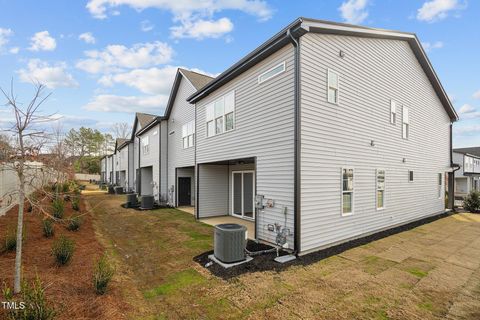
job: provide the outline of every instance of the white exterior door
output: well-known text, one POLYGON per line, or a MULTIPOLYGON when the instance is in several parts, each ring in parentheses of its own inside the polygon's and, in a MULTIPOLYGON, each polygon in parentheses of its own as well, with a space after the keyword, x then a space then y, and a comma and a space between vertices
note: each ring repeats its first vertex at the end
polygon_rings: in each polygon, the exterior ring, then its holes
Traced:
POLYGON ((245 171, 232 171, 232 215, 247 219, 255 219, 255 207, 254 203, 255 199, 255 171, 251 170, 245 171))

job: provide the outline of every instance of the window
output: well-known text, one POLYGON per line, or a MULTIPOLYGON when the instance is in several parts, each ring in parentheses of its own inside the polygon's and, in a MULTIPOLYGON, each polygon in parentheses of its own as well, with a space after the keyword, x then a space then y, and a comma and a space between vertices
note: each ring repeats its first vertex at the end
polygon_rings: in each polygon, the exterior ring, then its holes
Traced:
POLYGON ((141 141, 142 153, 145 155, 149 153, 149 136, 144 136, 146 137, 141 138, 141 141))
POLYGON ((285 71, 285 62, 283 62, 266 71, 258 76, 258 82, 259 84, 264 82, 268 80, 285 71))
POLYGON ((443 175, 442 173, 438 173, 438 197, 441 198, 442 198, 443 189, 442 186, 443 179, 443 175))
POLYGON ((342 215, 348 215, 353 213, 353 200, 354 184, 354 170, 351 168, 343 168, 342 171, 342 215))
POLYGON ((234 114, 235 106, 235 95, 234 90, 209 104, 206 108, 206 124, 207 128, 206 131, 207 137, 209 137, 233 130, 235 126, 235 118, 234 114))
POLYGON ((392 100, 391 99, 390 106, 390 120, 392 124, 396 124, 396 102, 392 100))
POLYGON ((385 190, 385 170, 381 169, 377 169, 376 180, 376 192, 377 206, 376 204, 377 209, 382 209, 384 208, 385 190))
POLYGON ((412 171, 408 171, 408 180, 409 182, 413 182, 414 180, 414 172, 412 171))
POLYGON ((184 149, 189 148, 194 146, 195 125, 195 124, 196 123, 192 120, 182 126, 182 137, 183 147, 184 149))
POLYGON ((338 99, 339 93, 338 95, 339 87, 339 74, 334 71, 329 69, 328 72, 328 77, 327 81, 328 83, 327 87, 328 95, 328 102, 336 104, 338 104, 338 99))
POLYGON ((402 131, 403 139, 408 139, 409 137, 409 110, 407 107, 403 107, 403 111, 402 126, 402 131))

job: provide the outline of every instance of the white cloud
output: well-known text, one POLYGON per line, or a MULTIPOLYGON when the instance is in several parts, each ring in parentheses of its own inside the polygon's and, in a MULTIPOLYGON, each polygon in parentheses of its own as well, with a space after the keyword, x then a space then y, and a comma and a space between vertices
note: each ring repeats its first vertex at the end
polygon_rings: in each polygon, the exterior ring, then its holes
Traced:
POLYGON ((456 127, 454 130, 455 134, 463 136, 475 135, 480 134, 480 125, 469 125, 471 126, 466 126, 456 127))
POLYGON ((18 47, 13 47, 9 49, 9 52, 12 54, 18 54, 20 50, 20 48, 18 47))
POLYGON ((443 48, 444 44, 442 41, 437 41, 433 43, 427 42, 422 42, 422 45, 426 52, 429 52, 435 49, 443 48))
POLYGON ((29 50, 34 51, 51 51, 55 49, 56 47, 56 40, 52 37, 50 35, 48 31, 42 31, 34 34, 34 35, 31 39, 31 44, 29 50))
POLYGON ((84 52, 88 59, 81 60, 77 62, 76 67, 90 73, 99 73, 118 72, 125 68, 131 69, 166 63, 170 61, 173 55, 173 50, 168 44, 158 41, 151 43, 144 43, 136 44, 129 48, 122 45, 109 45, 103 51, 93 50, 84 52))
POLYGON ((9 38, 13 35, 13 31, 11 29, 1 28, 0 29, 0 50, 9 42, 9 38))
POLYGON ((63 62, 52 65, 38 59, 29 60, 27 68, 18 70, 19 76, 22 82, 27 82, 29 83, 35 81, 43 84, 52 89, 60 87, 74 87, 78 86, 78 82, 73 78, 73 76, 66 71, 67 65, 63 62))
POLYGON ((432 0, 424 2, 423 6, 417 10, 417 19, 421 21, 431 22, 435 22, 443 19, 447 17, 451 11, 458 11, 466 7, 466 2, 464 5, 457 0, 432 0))
POLYGON ((272 17, 273 11, 264 0, 159 0, 90 0, 86 6, 89 11, 95 18, 102 19, 107 18, 114 8, 124 5, 131 7, 138 11, 150 8, 154 8, 171 12, 173 16, 173 21, 178 24, 171 28, 172 35, 177 38, 198 38, 198 39, 210 37, 218 38, 220 35, 233 29, 233 24, 227 18, 213 19, 214 14, 226 10, 235 10, 247 13, 256 17, 261 21, 266 21, 272 17), (204 30, 199 32, 199 36, 195 36, 195 31, 191 27, 200 27, 204 30), (212 26, 221 27, 223 31, 219 33, 212 30, 212 26))
POLYGON ((368 2, 367 0, 350 0, 343 2, 339 9, 342 17, 347 23, 358 24, 362 23, 368 16, 368 12, 366 9, 368 2))
POLYGON ((480 90, 476 91, 473 95, 473 98, 476 99, 480 99, 480 90))
POLYGON ((88 111, 109 112, 126 112, 130 113, 139 112, 148 112, 156 114, 162 114, 165 106, 168 100, 168 95, 140 96, 126 96, 110 95, 105 94, 105 95, 96 95, 93 100, 86 104, 83 108, 88 111))
MULTIPOLYGON (((125 73, 121 73, 110 75, 106 75, 100 78, 99 81, 102 85, 110 87, 116 84, 122 84, 137 89, 143 93, 155 95, 161 94, 165 95, 169 94, 176 74, 177 68, 176 66, 164 66, 166 67, 159 68, 155 67, 147 69, 136 69, 125 73)), ((201 70, 195 69, 191 71, 195 71, 204 74, 209 74, 201 70)))
POLYGON ((222 18, 218 20, 203 20, 201 19, 193 21, 185 21, 180 25, 171 27, 172 38, 193 38, 199 40, 206 38, 218 38, 227 33, 231 32, 233 29, 233 23, 227 18, 222 18))
POLYGON ((476 111, 478 110, 474 107, 468 104, 464 104, 459 110, 459 114, 461 115, 461 119, 463 120, 480 118, 480 111, 476 111))
POLYGON ((96 40, 92 33, 90 32, 86 32, 81 34, 80 34, 78 38, 79 40, 83 40, 86 43, 91 44, 95 44, 96 40))
POLYGON ((460 114, 471 113, 475 111, 475 108, 468 104, 464 104, 460 109, 459 112, 460 114))
POLYGON ((143 20, 140 25, 142 31, 144 32, 148 32, 154 29, 154 25, 148 20, 143 20))

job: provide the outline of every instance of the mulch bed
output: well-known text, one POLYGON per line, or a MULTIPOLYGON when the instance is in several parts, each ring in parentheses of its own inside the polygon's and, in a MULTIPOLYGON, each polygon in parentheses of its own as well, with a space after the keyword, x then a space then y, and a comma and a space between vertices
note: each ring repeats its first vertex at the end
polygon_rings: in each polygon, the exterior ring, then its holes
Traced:
MULTIPOLYGON (((22 258, 23 262, 23 278, 31 282, 38 274, 46 290, 46 298, 55 308, 57 312, 57 319, 125 319, 128 306, 122 303, 121 292, 113 280, 104 296, 96 295, 93 288, 92 278, 94 261, 102 255, 105 249, 96 239, 91 214, 82 215, 83 223, 78 231, 68 231, 65 226, 59 222, 55 222, 55 235, 50 238, 44 238, 42 230, 42 215, 35 212, 24 213, 25 235, 22 258), (65 266, 57 266, 54 259, 51 255, 51 247, 54 240, 62 234, 75 241, 75 250, 71 261, 65 266)), ((9 287, 13 287, 13 283, 15 252, 4 252, 0 251, 0 286, 6 283, 9 287)), ((4 216, 0 217, 0 247, 2 247, 6 231, 16 227, 18 207, 14 207, 4 216)), ((86 213, 85 204, 82 198, 80 205, 80 212, 74 211, 71 207, 71 202, 65 202, 65 220, 73 214, 86 213)), ((0 308, 0 319, 3 319, 2 314, 4 308, 0 308)), ((0 301, 4 300, 0 292, 0 301)))
MULTIPOLYGON (((269 253, 255 257, 252 261, 226 269, 215 262, 207 268, 212 274, 225 280, 233 278, 246 273, 268 271, 274 271, 279 272, 293 265, 309 265, 317 262, 321 260, 341 253, 347 250, 402 232, 410 230, 417 227, 451 215, 448 213, 445 213, 430 217, 397 227, 383 231, 361 238, 350 241, 328 248, 297 257, 295 260, 282 264, 274 261, 277 253, 269 253)), ((211 261, 207 256, 213 254, 213 249, 193 258, 194 261, 204 267, 211 261)), ((247 244, 247 250, 252 251, 266 250, 272 247, 249 240, 247 244)), ((282 250, 280 255, 284 255, 289 254, 282 250)))

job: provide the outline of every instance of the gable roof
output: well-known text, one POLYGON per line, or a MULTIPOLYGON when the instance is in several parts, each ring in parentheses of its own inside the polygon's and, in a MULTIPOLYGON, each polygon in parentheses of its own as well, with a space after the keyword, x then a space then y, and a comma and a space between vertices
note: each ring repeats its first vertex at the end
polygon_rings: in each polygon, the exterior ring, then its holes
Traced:
POLYGON ((168 119, 170 115, 180 84, 180 83, 183 76, 193 87, 197 91, 201 89, 215 78, 192 71, 181 68, 178 68, 177 71, 172 88, 167 105, 165 112, 165 114, 163 118, 168 119))
POLYGON ((115 150, 119 150, 121 149, 129 143, 130 141, 129 139, 119 138, 117 138, 116 141, 115 146, 115 150))
POLYGON ((414 33, 409 33, 397 31, 366 27, 354 25, 299 17, 278 33, 233 65, 191 96, 187 98, 187 101, 194 103, 200 100, 248 69, 288 44, 292 42, 291 36, 296 38, 300 37, 308 32, 330 34, 345 35, 361 37, 390 39, 407 41, 431 83, 444 108, 452 121, 458 120, 458 116, 427 56, 417 37, 414 33))
POLYGON ((135 115, 135 118, 133 127, 130 140, 133 141, 134 137, 135 139, 135 135, 136 129, 138 124, 140 124, 140 127, 143 128, 155 120, 158 117, 155 115, 145 113, 141 113, 137 112, 135 115))
POLYGON ((458 153, 474 155, 475 156, 480 157, 480 147, 468 147, 464 148, 459 148, 453 149, 453 152, 457 152, 458 153))

